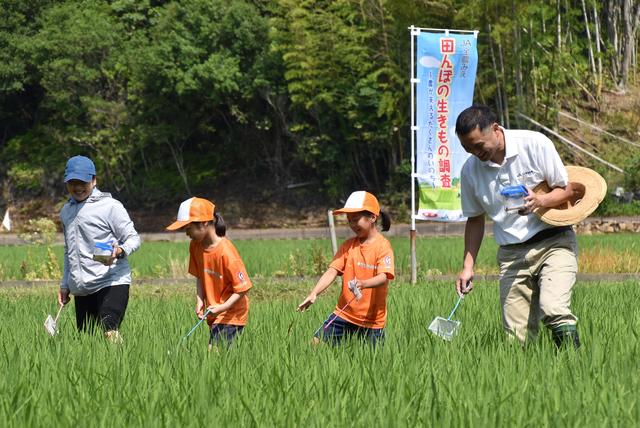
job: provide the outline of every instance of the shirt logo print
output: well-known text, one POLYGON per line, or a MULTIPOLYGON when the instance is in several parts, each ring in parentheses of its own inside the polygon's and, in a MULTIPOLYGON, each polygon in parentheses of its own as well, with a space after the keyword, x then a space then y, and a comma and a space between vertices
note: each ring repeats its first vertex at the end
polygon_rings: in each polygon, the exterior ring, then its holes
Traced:
POLYGON ((527 171, 524 171, 517 174, 518 179, 519 178, 523 178, 523 177, 535 174, 535 171, 531 170, 527 171))
POLYGON ((206 268, 205 267, 204 272, 210 275, 216 276, 217 278, 222 279, 222 275, 219 273, 213 270, 206 268))
POLYGON ((384 259, 385 266, 389 268, 391 267, 391 257, 389 256, 385 256, 384 259))
POLYGON ((239 271, 237 274, 238 279, 242 282, 245 282, 245 278, 243 272, 239 271))
POLYGON ((356 263, 358 267, 362 267, 368 269, 372 269, 372 270, 376 268, 376 266, 374 265, 367 264, 362 262, 358 262, 356 263))

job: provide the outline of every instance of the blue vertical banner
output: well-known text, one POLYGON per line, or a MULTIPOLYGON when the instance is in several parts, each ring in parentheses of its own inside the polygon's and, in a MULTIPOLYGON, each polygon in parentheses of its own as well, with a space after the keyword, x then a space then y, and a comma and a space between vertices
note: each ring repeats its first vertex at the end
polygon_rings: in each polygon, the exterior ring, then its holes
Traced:
POLYGON ((421 31, 417 36, 416 65, 416 164, 415 176, 419 185, 419 207, 414 219, 449 222, 464 221, 461 208, 460 187, 460 175, 462 166, 469 156, 461 146, 455 132, 455 122, 460 112, 472 105, 478 57, 477 52, 477 32, 457 34, 450 31, 435 33, 421 31))

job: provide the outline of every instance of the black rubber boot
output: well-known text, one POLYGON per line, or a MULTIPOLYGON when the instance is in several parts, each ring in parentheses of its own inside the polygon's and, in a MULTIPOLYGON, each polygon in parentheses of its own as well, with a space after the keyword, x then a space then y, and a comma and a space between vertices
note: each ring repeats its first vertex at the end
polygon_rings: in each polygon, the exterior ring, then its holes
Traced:
POLYGON ((558 349, 564 348, 568 346, 573 346, 576 350, 581 346, 577 330, 576 325, 562 325, 552 328, 552 337, 554 342, 558 349))

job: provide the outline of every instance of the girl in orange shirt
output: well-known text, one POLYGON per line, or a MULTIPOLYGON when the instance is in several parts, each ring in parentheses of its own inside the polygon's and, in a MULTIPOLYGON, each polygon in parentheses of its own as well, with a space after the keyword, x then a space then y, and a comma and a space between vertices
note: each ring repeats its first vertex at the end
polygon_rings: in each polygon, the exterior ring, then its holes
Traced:
POLYGON ((247 322, 249 307, 248 291, 252 286, 243 262, 234 245, 226 237, 226 226, 223 219, 215 210, 215 205, 209 201, 201 198, 190 198, 180 205, 176 222, 167 227, 167 230, 175 230, 184 229, 191 239, 190 250, 189 273, 196 277, 196 302, 195 311, 199 319, 204 318, 205 306, 209 312, 207 320, 211 330, 209 349, 220 342, 231 343, 237 334, 241 333, 247 322))
POLYGON ((394 278, 394 259, 393 250, 388 240, 378 232, 376 225, 378 218, 381 218, 383 232, 390 229, 390 217, 380 210, 379 204, 374 195, 363 191, 351 193, 343 209, 335 210, 334 214, 346 213, 350 227, 356 236, 342 244, 326 272, 320 278, 311 292, 298 307, 298 311, 304 311, 316 301, 317 296, 330 286, 338 275, 342 275, 342 290, 336 308, 314 335, 314 343, 318 343, 322 340, 336 344, 349 335, 356 335, 367 340, 373 345, 384 340, 384 329, 387 314, 386 303, 389 281, 394 278))

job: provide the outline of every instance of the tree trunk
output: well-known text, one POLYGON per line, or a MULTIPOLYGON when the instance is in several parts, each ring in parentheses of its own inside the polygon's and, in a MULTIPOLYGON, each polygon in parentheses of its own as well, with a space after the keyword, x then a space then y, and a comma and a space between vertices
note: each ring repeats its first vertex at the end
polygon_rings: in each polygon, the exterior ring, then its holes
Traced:
POLYGON ((381 187, 380 177, 376 163, 376 160, 373 155, 373 150, 367 149, 366 152, 368 154, 369 162, 371 166, 371 173, 374 184, 374 190, 379 191, 381 187))
POLYGON ((637 84, 636 76, 637 68, 637 52, 638 54, 637 47, 637 43, 634 44, 633 57, 633 81, 634 85, 637 84))
MULTIPOLYGON (((554 54, 553 62, 562 62, 562 33, 561 4, 561 0, 556 0, 556 26, 557 48, 554 54)), ((555 82, 551 81, 551 76, 550 74, 549 83, 549 90, 553 89, 552 100, 557 102, 558 98, 558 90, 557 86, 555 82)))
MULTIPOLYGON (((546 36, 546 27, 544 9, 541 10, 542 31, 542 35, 541 39, 545 40, 546 36)), ((542 94, 546 93, 548 88, 546 87, 544 79, 540 79, 540 91, 542 94)), ((535 46, 541 47, 539 43, 533 39, 533 34, 532 36, 532 42, 535 42, 534 50, 536 49, 535 46)), ((544 59, 544 55, 546 52, 544 48, 542 48, 543 59, 544 59)))
POLYGON ((489 23, 488 25, 489 45, 490 49, 490 53, 494 74, 496 81, 496 102, 498 113, 499 118, 500 116, 500 123, 505 124, 504 116, 504 112, 502 104, 502 97, 501 84, 498 71, 491 32, 491 26, 489 23))
POLYGON ((183 181, 184 187, 188 195, 191 195, 190 187, 189 186, 185 168, 182 150, 182 146, 175 145, 168 141, 167 140, 167 144, 170 150, 179 174, 183 181))
MULTIPOLYGON (((566 42, 565 44, 569 46, 573 46, 573 42, 571 24, 572 23, 571 19, 567 19, 565 20, 566 30, 566 39, 565 37, 566 42)), ((564 14, 568 14, 571 10, 569 3, 567 0, 565 0, 564 5, 564 14)))
POLYGON ((589 62, 593 78, 593 86, 594 90, 598 85, 597 80, 597 75, 594 57, 593 49, 593 45, 591 36, 591 32, 589 26, 589 21, 586 7, 585 0, 581 0, 582 9, 585 25, 586 32, 588 45, 588 52, 589 62))
POLYGON ((268 107, 273 125, 273 144, 270 142, 264 142, 263 147, 269 167, 270 171, 274 178, 275 185, 278 187, 283 187, 290 181, 290 167, 286 153, 287 151, 287 141, 295 141, 295 136, 290 133, 288 120, 286 114, 288 110, 286 103, 286 97, 276 93, 272 93, 270 89, 260 90, 260 94, 268 107))
POLYGON ((609 56, 611 59, 611 72, 613 80, 617 83, 620 69, 620 46, 618 34, 619 12, 619 5, 617 0, 608 0, 605 5, 605 19, 609 42, 611 43, 613 52, 609 56))
POLYGON ((508 103, 508 96, 506 88, 506 75, 504 65, 503 53, 502 44, 498 41, 498 51, 500 64, 500 68, 503 85, 504 90, 502 91, 503 97, 503 104, 505 119, 505 127, 510 128, 509 112, 508 103))
MULTIPOLYGON (((390 40, 390 30, 387 25, 390 18, 387 17, 385 6, 385 2, 382 0, 378 0, 374 5, 379 19, 379 26, 381 29, 380 33, 382 38, 382 43, 383 49, 382 53, 383 57, 383 61, 388 68, 396 67, 397 64, 393 61, 392 54, 392 40, 390 40)), ((401 122, 394 122, 390 116, 389 118, 392 126, 390 126, 392 134, 390 136, 391 143, 387 150, 391 164, 389 166, 389 171, 393 171, 399 164, 402 159, 402 148, 405 142, 401 139, 395 138, 398 134, 397 130, 401 122)))
MULTIPOLYGON (((513 34, 514 40, 513 47, 514 45, 515 65, 515 80, 517 104, 517 111, 524 111, 524 98, 522 84, 522 56, 520 50, 522 46, 520 38, 520 25, 514 25, 513 34)), ((518 16, 515 4, 515 1, 512 0, 512 12, 514 17, 518 16)))
POLYGON ((562 28, 561 13, 561 9, 560 0, 556 0, 556 22, 557 44, 557 48, 558 52, 562 52, 562 28))
POLYGON ((531 51, 531 56, 530 54, 531 62, 531 71, 530 75, 532 80, 533 92, 533 100, 534 104, 533 108, 534 112, 537 108, 538 102, 537 80, 536 76, 537 74, 536 69, 535 50, 535 46, 533 32, 533 22, 530 18, 529 25, 529 31, 531 42, 530 41, 531 51))
POLYGON ((638 23, 640 19, 640 4, 632 4, 632 0, 623 0, 622 18, 624 35, 623 33, 622 60, 620 67, 620 74, 618 84, 618 89, 624 93, 627 89, 629 70, 632 60, 633 51, 635 48, 636 34, 638 23))
POLYGON ((596 97, 599 98, 601 94, 603 80, 602 73, 602 65, 601 44, 600 25, 596 0, 593 0, 593 11, 595 27, 596 50, 597 54, 597 76, 596 97))

